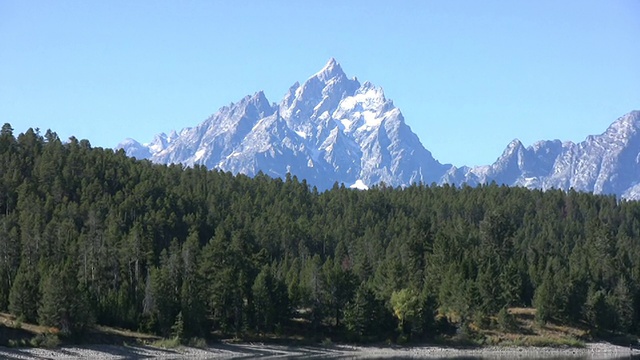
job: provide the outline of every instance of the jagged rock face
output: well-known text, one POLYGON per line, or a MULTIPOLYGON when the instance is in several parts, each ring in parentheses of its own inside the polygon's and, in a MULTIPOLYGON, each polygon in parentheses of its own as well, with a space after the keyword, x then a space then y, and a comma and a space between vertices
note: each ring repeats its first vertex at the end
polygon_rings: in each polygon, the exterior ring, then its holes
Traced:
POLYGON ((589 191, 599 194, 624 194, 628 189, 637 185, 640 180, 640 166, 639 162, 640 150, 640 111, 634 111, 618 119, 602 134, 598 136, 590 136, 584 141, 568 148, 556 162, 554 170, 545 183, 545 188, 558 187, 562 184, 567 184, 571 188, 583 191, 589 191))
POLYGON ((511 142, 498 160, 493 165, 471 168, 451 169, 439 182, 459 184, 466 182, 472 185, 494 181, 501 184, 547 190, 552 188, 566 190, 571 189, 599 194, 615 194, 628 199, 640 199, 640 111, 634 111, 616 120, 602 135, 588 136, 585 141, 578 143, 554 141, 540 141, 526 148, 517 139, 511 142))
POLYGON ((201 164, 211 168, 252 176, 260 171, 275 177, 283 177, 289 172, 322 189, 330 188, 335 182, 361 187, 382 182, 395 186, 408 185, 417 182, 433 182, 441 178, 451 166, 438 163, 422 145, 417 137, 406 124, 400 110, 395 107, 392 101, 386 99, 382 90, 367 82, 361 85, 356 78, 349 79, 335 60, 331 59, 325 67, 302 84, 295 83, 278 105, 271 105, 261 91, 238 102, 225 107, 196 127, 183 129, 179 134, 158 135, 152 143, 143 145, 130 138, 118 145, 129 155, 159 163, 181 163, 187 165, 201 164))

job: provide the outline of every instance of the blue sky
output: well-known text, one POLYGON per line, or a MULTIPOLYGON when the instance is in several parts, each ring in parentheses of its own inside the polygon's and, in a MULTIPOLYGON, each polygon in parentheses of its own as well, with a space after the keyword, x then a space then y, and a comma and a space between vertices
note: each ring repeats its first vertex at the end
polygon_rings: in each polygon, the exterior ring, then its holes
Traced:
POLYGON ((491 164, 514 137, 528 145, 541 138, 581 141, 588 135, 601 133, 618 117, 640 107, 640 1, 329 1, 63 1, 0 1, 0 123, 11 122, 17 134, 31 127, 54 130, 64 139, 72 135, 90 140, 93 146, 112 147, 128 136, 146 143, 154 134, 196 125, 224 105, 263 89, 271 102, 278 102, 295 81, 303 81, 325 65, 328 59, 335 56, 347 74, 383 87, 386 95, 401 109, 407 122, 438 161, 459 165, 491 164))

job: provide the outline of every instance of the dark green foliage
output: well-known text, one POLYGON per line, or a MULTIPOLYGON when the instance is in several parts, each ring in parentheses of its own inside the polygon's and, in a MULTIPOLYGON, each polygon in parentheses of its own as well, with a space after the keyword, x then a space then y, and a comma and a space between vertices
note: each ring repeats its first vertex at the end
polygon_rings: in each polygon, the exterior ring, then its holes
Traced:
POLYGON ((517 326, 516 320, 513 315, 509 313, 507 308, 503 307, 498 313, 496 319, 498 327, 501 331, 509 332, 514 330, 517 326))
POLYGON ((27 321, 35 322, 37 318, 38 302, 40 301, 39 280, 39 275, 35 266, 30 266, 24 261, 17 271, 17 275, 15 276, 9 297, 9 311, 13 314, 27 321))
POLYGON ((57 328, 61 334, 66 336, 73 335, 79 335, 94 323, 94 317, 85 294, 79 287, 74 265, 65 265, 61 267, 58 265, 52 268, 47 276, 42 280, 42 295, 41 302, 38 312, 38 318, 40 324, 57 328))
POLYGON ((266 264, 256 278, 252 287, 255 314, 254 315, 256 327, 257 331, 270 332, 279 329, 286 324, 290 316, 289 300, 286 286, 283 281, 275 277, 271 268, 266 264))
POLYGON ((183 318, 182 312, 179 312, 172 327, 171 328, 173 337, 181 341, 184 340, 185 336, 185 326, 183 318))
POLYGON ((389 318, 389 314, 386 310, 382 301, 376 299, 375 294, 369 285, 361 282, 353 297, 348 303, 344 312, 344 320, 345 326, 354 339, 359 340, 364 340, 369 339, 374 340, 378 337, 384 336, 385 331, 384 326, 390 323, 389 318))
POLYGON ((612 326, 611 320, 612 320, 609 312, 609 308, 606 301, 606 293, 602 290, 590 290, 585 307, 585 318, 589 323, 589 324, 597 329, 608 329, 612 326))
POLYGON ((20 249, 18 232, 16 227, 12 223, 11 216, 0 217, 0 310, 6 310, 9 305, 9 295, 11 290, 12 282, 16 275, 20 258, 20 249))
POLYGON ((498 326, 509 329, 508 306, 536 306, 538 321, 583 322, 596 329, 612 332, 636 332, 640 325, 640 203, 568 191, 539 191, 493 185, 470 187, 412 185, 398 190, 381 184, 367 191, 350 190, 339 184, 321 194, 293 175, 277 180, 260 173, 254 178, 195 167, 157 165, 125 157, 123 152, 91 147, 88 141, 72 138, 64 143, 50 130, 44 137, 32 129, 16 137, 7 123, 0 132, 0 310, 7 310, 27 321, 39 321, 73 334, 94 323, 151 331, 165 336, 198 337, 214 333, 241 336, 248 332, 270 333, 302 328, 310 334, 345 334, 367 341, 396 332, 404 340, 416 340, 498 318, 498 326))
POLYGON ((323 295, 322 299, 324 304, 326 304, 326 313, 334 317, 335 321, 335 326, 339 326, 344 308, 348 301, 350 300, 355 289, 355 277, 346 264, 342 263, 334 262, 332 258, 329 258, 322 267, 321 274, 321 287, 323 295))
POLYGON ((613 330, 616 330, 625 332, 630 331, 635 315, 635 310, 633 304, 633 298, 627 284, 627 281, 621 276, 614 289, 610 293, 608 301, 613 317, 613 330))

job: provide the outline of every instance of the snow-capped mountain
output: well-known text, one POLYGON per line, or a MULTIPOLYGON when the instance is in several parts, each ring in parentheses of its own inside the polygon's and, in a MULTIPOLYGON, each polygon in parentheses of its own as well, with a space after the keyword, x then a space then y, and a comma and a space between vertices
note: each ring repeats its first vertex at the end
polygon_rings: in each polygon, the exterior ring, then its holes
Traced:
POLYGON ((517 138, 510 143, 494 164, 470 168, 440 164, 423 145, 404 120, 402 113, 384 94, 382 89, 368 82, 361 83, 355 78, 348 78, 334 58, 301 85, 297 82, 291 86, 279 104, 269 102, 262 91, 221 109, 199 125, 176 132, 157 134, 151 143, 143 144, 129 138, 116 147, 125 150, 128 155, 161 163, 201 164, 211 169, 219 169, 253 176, 260 171, 274 177, 284 177, 288 172, 322 189, 328 189, 336 182, 363 189, 382 182, 395 187, 421 182, 477 185, 494 181, 499 184, 542 189, 572 189, 600 194, 614 194, 629 199, 640 199, 640 111, 634 111, 616 120, 602 135, 588 137, 584 142, 539 141, 526 148, 517 138))
POLYGON ((221 109, 196 127, 184 129, 178 133, 157 135, 150 144, 142 144, 130 138, 117 146, 124 149, 128 155, 161 163, 182 163, 186 165, 202 164, 209 168, 245 174, 251 176, 261 171, 275 177, 283 177, 289 172, 324 190, 337 182, 360 188, 383 182, 389 185, 398 186, 421 182, 430 183, 439 180, 451 166, 443 165, 436 161, 405 122, 401 112, 384 94, 382 89, 368 82, 362 84, 355 78, 349 79, 335 59, 330 59, 326 66, 302 84, 295 82, 279 104, 270 104, 262 91, 221 109))
POLYGON ((640 199, 640 111, 634 111, 616 120, 603 134, 589 137, 581 143, 553 141, 540 141, 526 148, 519 140, 513 140, 493 165, 470 168, 450 169, 440 182, 459 184, 465 182, 471 185, 495 181, 499 184, 544 189, 558 189, 567 190, 571 189, 599 194, 615 194, 628 199, 640 199))

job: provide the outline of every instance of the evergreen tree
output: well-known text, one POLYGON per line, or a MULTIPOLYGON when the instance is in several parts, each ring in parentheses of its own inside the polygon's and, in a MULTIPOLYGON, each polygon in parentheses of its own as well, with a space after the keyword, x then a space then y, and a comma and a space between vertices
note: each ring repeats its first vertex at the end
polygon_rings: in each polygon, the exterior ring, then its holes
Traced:
POLYGON ((9 295, 9 311, 14 315, 30 322, 34 322, 37 317, 38 304, 40 300, 39 283, 39 275, 35 267, 24 262, 22 262, 19 267, 9 295))
POLYGON ((175 321, 171 328, 172 332, 172 336, 180 342, 182 343, 185 339, 185 326, 182 314, 182 312, 179 312, 175 319, 175 321))
POLYGON ((591 325, 597 329, 609 329, 611 326, 611 316, 607 302, 606 303, 607 298, 606 293, 602 290, 598 290, 590 289, 584 309, 586 319, 591 325))
POLYGON ((182 276, 182 283, 180 291, 181 307, 180 313, 183 319, 185 330, 185 334, 189 336, 202 336, 205 316, 205 302, 202 288, 203 282, 198 272, 200 257, 200 251, 199 238, 196 232, 192 231, 191 235, 187 239, 182 250, 183 267, 182 276))
POLYGON ((270 267, 265 265, 256 278, 252 287, 256 325, 257 330, 262 331, 271 332, 284 325, 290 314, 288 298, 286 295, 286 288, 283 282, 274 276, 270 267))
POLYGON ((20 257, 19 238, 15 227, 10 226, 11 221, 9 216, 0 216, 0 310, 7 310, 9 303, 9 296, 14 279, 18 269, 20 257))
POLYGON ((50 270, 48 276, 43 279, 42 286, 42 297, 41 304, 38 310, 38 318, 40 324, 54 327, 59 329, 61 334, 66 335, 79 335, 88 327, 93 325, 94 317, 91 311, 85 294, 79 288, 77 279, 73 265, 68 264, 61 267, 57 266, 50 270))
POLYGON ((610 293, 607 298, 607 302, 612 313, 612 330, 623 332, 628 332, 631 328, 632 323, 635 316, 635 310, 633 304, 633 300, 625 278, 620 277, 614 289, 610 293))
POLYGON ((374 338, 383 335, 383 326, 388 324, 387 313, 383 303, 375 298, 375 294, 371 287, 365 283, 361 283, 355 293, 353 298, 349 302, 346 307, 344 314, 344 321, 346 329, 357 339, 361 340, 374 338))

